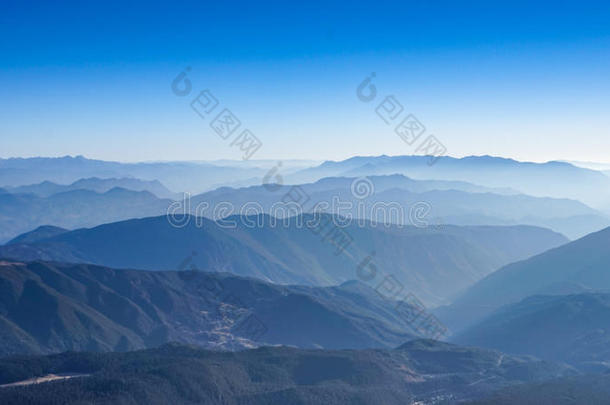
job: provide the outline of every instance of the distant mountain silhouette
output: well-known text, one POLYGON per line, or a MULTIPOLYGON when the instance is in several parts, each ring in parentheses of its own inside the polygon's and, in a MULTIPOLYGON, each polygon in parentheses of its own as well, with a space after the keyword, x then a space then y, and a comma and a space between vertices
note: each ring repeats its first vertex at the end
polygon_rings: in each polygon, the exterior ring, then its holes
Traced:
POLYGON ((242 167, 222 166, 210 163, 178 162, 163 162, 125 163, 88 159, 82 156, 67 156, 58 158, 20 158, 0 159, 0 186, 20 186, 49 181, 62 184, 70 184, 80 179, 89 177, 108 178, 116 178, 131 177, 146 180, 158 180, 173 191, 185 191, 196 193, 211 189, 223 184, 255 178, 261 179, 268 170, 255 167, 242 167))
MULTIPOLYGON (((338 162, 328 161, 314 167, 295 172, 288 166, 283 174, 285 184, 298 184, 314 182, 325 177, 354 177, 380 175, 402 174, 414 179, 423 180, 431 179, 468 182, 487 187, 515 190, 534 196, 577 199, 597 209, 610 210, 610 178, 600 172, 576 166, 563 162, 534 163, 489 156, 472 156, 461 158, 444 157, 430 167, 428 157, 422 156, 358 156, 338 162)), ((67 185, 84 177, 116 178, 133 177, 145 180, 158 180, 173 191, 196 193, 231 184, 243 185, 260 184, 269 170, 256 167, 231 165, 224 161, 218 164, 183 162, 124 163, 86 159, 81 156, 73 157, 68 156, 60 158, 22 158, 0 159, 0 186, 18 186, 48 181, 67 185)))
MULTIPOLYGON (((574 239, 610 226, 610 218, 578 201, 565 199, 534 197, 517 193, 509 189, 480 187, 469 183, 454 181, 414 180, 402 175, 370 176, 366 180, 350 177, 330 177, 299 186, 308 196, 309 202, 303 206, 303 211, 312 210, 315 203, 327 203, 336 209, 333 213, 383 222, 410 224, 410 211, 414 205, 424 202, 431 208, 425 219, 428 223, 463 225, 513 225, 522 224, 547 227, 574 239), (352 185, 364 180, 372 189, 363 200, 352 194, 352 185), (390 209, 379 209, 390 205, 402 207, 402 216, 388 214, 390 209), (333 205, 333 199, 351 203, 351 207, 333 205)), ((271 213, 293 189, 290 185, 264 186, 260 185, 236 189, 225 187, 196 196, 191 199, 191 213, 213 217, 213 207, 229 202, 233 205, 236 215, 241 208, 254 203, 266 213, 271 213), (211 208, 199 213, 197 207, 206 202, 211 208)))
POLYGON ((37 228, 33 231, 22 234, 8 242, 7 241, 7 245, 16 244, 28 244, 37 242, 41 240, 49 238, 60 235, 64 233, 69 232, 69 230, 62 228, 48 225, 44 225, 37 228))
POLYGON ((134 191, 147 191, 155 195, 160 198, 173 198, 177 196, 173 193, 157 180, 143 180, 132 178, 101 178, 93 177, 78 180, 68 185, 62 185, 47 181, 40 183, 9 188, 8 191, 14 194, 31 193, 41 197, 48 197, 54 194, 77 190, 87 190, 94 191, 98 193, 104 193, 116 187, 134 191))
POLYGON ((487 396, 499 388, 529 382, 539 382, 576 373, 568 367, 540 361, 532 358, 504 355, 498 352, 457 346, 426 340, 418 340, 392 350, 306 350, 283 347, 268 347, 231 353, 216 352, 174 344, 137 352, 96 354, 71 352, 45 357, 12 358, 0 359, 0 385, 49 374, 84 374, 88 376, 65 381, 0 389, 0 402, 8 404, 27 403, 31 404, 54 403, 70 404, 83 403, 166 403, 235 404, 264 405, 268 404, 337 405, 342 404, 383 405, 398 405, 424 403, 455 403, 487 396))
POLYGON ((165 216, 131 220, 102 225, 94 228, 76 230, 28 244, 13 244, 0 247, 0 256, 24 260, 48 260, 91 263, 118 268, 132 268, 156 270, 175 270, 188 261, 189 265, 205 271, 224 271, 284 284, 333 285, 361 278, 372 287, 379 288, 386 278, 398 281, 396 293, 401 291, 414 293, 424 302, 433 305, 442 303, 481 278, 505 264, 526 258, 566 242, 563 236, 545 229, 526 226, 502 227, 480 226, 467 227, 447 226, 426 229, 353 223, 342 229, 332 223, 341 219, 324 214, 318 221, 328 225, 326 230, 316 230, 306 225, 316 220, 309 213, 303 217, 293 217, 284 222, 267 216, 243 217, 230 217, 219 223, 204 218, 184 217, 187 226, 175 228, 165 216), (341 229, 343 241, 351 241, 343 254, 329 236, 332 227, 341 229))
POLYGON ((577 199, 598 209, 610 207, 610 178, 600 172, 575 166, 564 162, 551 162, 543 163, 521 162, 511 159, 488 156, 470 156, 462 158, 443 157, 433 165, 429 166, 429 158, 425 156, 356 156, 343 161, 328 161, 316 167, 302 170, 287 178, 292 183, 310 182, 324 177, 339 176, 351 177, 394 174, 403 174, 415 179, 457 180, 489 187, 508 187, 533 196, 577 199))
MULTIPOLYGON (((415 225, 410 211, 420 203, 431 207, 422 220, 427 223, 462 225, 531 225, 545 227, 561 233, 573 239, 610 225, 610 218, 576 200, 540 198, 517 194, 510 189, 481 187, 466 182, 414 180, 401 175, 369 177, 375 191, 366 199, 358 199, 352 193, 351 186, 355 178, 328 178, 300 186, 309 196, 309 205, 304 206, 304 211, 311 210, 315 203, 328 202, 336 214, 385 222, 415 225), (350 208, 332 203, 335 199, 352 204, 350 208), (397 205, 401 213, 396 215, 397 205)), ((172 194, 158 182, 132 179, 92 179, 81 179, 67 187, 48 182, 30 186, 12 188, 10 194, 0 194, 0 243, 4 242, 42 225, 50 225, 66 228, 88 227, 119 220, 165 214, 172 201, 168 199, 160 199, 148 191, 133 191, 139 189, 151 190, 159 195, 171 195, 181 201, 181 197, 172 194), (130 189, 120 187, 108 188, 118 183, 130 189)), ((190 203, 190 214, 216 217, 218 207, 228 203, 233 204, 232 211, 225 215, 238 214, 249 206, 276 216, 282 213, 275 204, 282 201, 293 186, 264 186, 260 185, 236 189, 224 187, 192 197, 190 203), (199 209, 207 203, 208 209, 199 209)))
POLYGON ((47 197, 40 197, 33 194, 0 194, 0 243, 14 238, 18 235, 32 230, 42 225, 49 225, 70 229, 93 226, 109 222, 132 218, 160 215, 166 212, 171 200, 161 199, 146 191, 132 191, 116 187, 103 193, 87 190, 77 190, 57 193, 47 197))

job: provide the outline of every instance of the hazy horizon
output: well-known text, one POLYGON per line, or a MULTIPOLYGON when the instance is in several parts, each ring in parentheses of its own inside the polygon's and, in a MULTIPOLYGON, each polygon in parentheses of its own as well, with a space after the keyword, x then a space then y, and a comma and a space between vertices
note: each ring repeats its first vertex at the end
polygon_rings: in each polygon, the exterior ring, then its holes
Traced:
POLYGON ((256 6, 243 2, 227 4, 206 2, 173 6, 139 3, 121 4, 120 11, 75 3, 63 8, 37 1, 26 9, 9 3, 0 17, 0 84, 5 90, 0 100, 1 157, 78 154, 101 160, 131 161, 240 159, 240 153, 211 129, 209 123, 220 109, 227 108, 264 144, 253 158, 339 160, 355 155, 413 154, 415 148, 406 144, 374 112, 379 103, 389 94, 441 141, 451 156, 494 155, 529 161, 569 160, 608 162, 610 118, 608 112, 610 25, 610 9, 586 3, 500 5, 477 2, 466 4, 378 3, 375 7, 358 1, 347 6, 311 2, 306 5, 271 3, 256 6), (205 88, 220 102, 212 117, 200 118, 188 104, 205 88), (377 99, 367 104, 356 97, 357 86, 373 73, 377 99), (187 68, 193 90, 185 97, 172 93, 172 81, 187 68))
MULTIPOLYGON (((52 156, 35 155, 29 156, 4 156, 0 157, 1 160, 18 159, 50 159, 73 158, 82 158, 90 160, 96 160, 121 163, 201 163, 218 164, 227 163, 247 165, 252 165, 258 162, 262 162, 266 164, 275 164, 279 162, 305 163, 317 165, 327 161, 339 162, 357 157, 370 157, 368 158, 387 156, 387 157, 420 156, 420 155, 403 154, 353 155, 342 158, 319 159, 279 158, 254 159, 244 160, 240 159, 178 160, 168 160, 164 159, 148 160, 134 160, 102 159, 80 154, 73 155, 67 154, 63 155, 60 154, 52 156)), ((607 161, 582 161, 561 159, 539 160, 523 160, 508 156, 483 154, 479 155, 469 155, 457 156, 449 154, 442 156, 455 159, 490 157, 516 161, 522 163, 536 163, 540 164, 557 162, 562 163, 567 163, 575 166, 592 170, 601 171, 610 170, 610 159, 607 161)))

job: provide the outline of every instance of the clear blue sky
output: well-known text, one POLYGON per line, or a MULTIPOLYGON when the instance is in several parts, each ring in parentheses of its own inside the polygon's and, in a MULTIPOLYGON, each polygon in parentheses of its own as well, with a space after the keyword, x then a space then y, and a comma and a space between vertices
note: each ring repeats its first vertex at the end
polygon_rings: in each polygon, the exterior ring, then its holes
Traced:
POLYGON ((352 155, 409 154, 414 151, 374 114, 375 105, 386 95, 392 94, 447 146, 450 155, 490 154, 537 161, 556 159, 610 161, 610 5, 606 2, 486 2, 403 1, 274 3, 206 1, 164 4, 153 2, 99 2, 99 6, 67 2, 2 1, 0 23, 0 157, 79 154, 89 157, 123 161, 237 159, 242 156, 190 109, 189 101, 206 87, 264 143, 255 158, 341 159, 352 155), (356 99, 356 86, 373 71, 379 98, 368 105, 356 99), (176 97, 169 84, 188 65, 194 93, 187 97, 176 97))

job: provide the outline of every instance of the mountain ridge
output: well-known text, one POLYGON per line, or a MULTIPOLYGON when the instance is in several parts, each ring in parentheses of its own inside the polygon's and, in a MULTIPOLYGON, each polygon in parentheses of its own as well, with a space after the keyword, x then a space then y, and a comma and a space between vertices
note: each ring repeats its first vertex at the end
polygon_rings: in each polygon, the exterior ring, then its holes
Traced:
POLYGON ((238 275, 251 276, 281 284, 334 285, 358 278, 359 268, 364 265, 376 270, 371 278, 367 276, 369 285, 377 287, 384 278, 391 276, 427 304, 438 304, 502 265, 564 243, 566 238, 547 229, 525 226, 502 227, 484 226, 460 227, 456 226, 422 229, 415 227, 381 226, 366 221, 365 226, 352 223, 341 230, 341 240, 329 239, 315 227, 305 225, 314 222, 324 224, 331 230, 341 219, 325 214, 318 217, 308 214, 280 221, 266 215, 250 217, 229 217, 220 222, 188 216, 182 217, 186 226, 176 227, 169 223, 167 216, 127 220, 69 232, 32 243, 0 246, 0 255, 20 260, 46 260, 89 263, 118 268, 137 268, 151 270, 174 270, 187 258, 199 269, 231 272, 238 275))
POLYGON ((562 295, 545 296, 541 295, 530 296, 517 303, 505 305, 478 323, 465 330, 457 336, 452 337, 452 342, 495 349, 508 353, 528 354, 543 359, 568 363, 591 372, 610 372, 610 290, 604 293, 596 292, 562 295))
POLYGON ((556 247, 527 259, 510 264, 487 276, 468 289, 450 306, 439 310, 438 315, 443 319, 448 320, 452 319, 461 328, 481 319, 503 305, 514 303, 530 295, 544 294, 549 291, 563 290, 579 292, 587 289, 591 290, 610 289, 610 275, 607 271, 610 261, 610 252, 608 248, 610 241, 610 227, 564 245, 556 247), (469 314, 466 318, 461 314, 469 314))
POLYGON ((152 347, 171 341, 195 344, 213 349, 235 350, 267 344, 279 344, 313 348, 344 348, 391 347, 421 335, 396 309, 397 302, 386 299, 366 285, 325 287, 279 286, 251 278, 240 277, 226 273, 215 273, 191 270, 159 272, 123 269, 119 270, 100 266, 49 262, 30 262, 23 263, 0 260, 0 323, 4 326, 0 336, 0 355, 57 352, 69 350, 122 351, 152 347))

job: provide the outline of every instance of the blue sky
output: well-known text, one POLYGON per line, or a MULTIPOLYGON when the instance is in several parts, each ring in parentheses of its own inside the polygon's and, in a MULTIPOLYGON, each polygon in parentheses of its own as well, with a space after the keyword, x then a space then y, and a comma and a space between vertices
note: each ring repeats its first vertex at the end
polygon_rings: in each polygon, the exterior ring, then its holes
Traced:
POLYGON ((449 155, 491 154, 535 161, 558 159, 610 161, 610 91, 610 4, 575 2, 396 2, 309 2, 299 5, 288 2, 189 2, 162 5, 152 2, 103 2, 96 6, 76 2, 4 2, 0 19, 0 157, 81 154, 88 157, 123 161, 241 159, 239 151, 212 131, 208 123, 193 112, 188 104, 201 90, 208 89, 248 127, 264 144, 254 158, 342 159, 353 155, 406 154, 414 153, 375 113, 376 105, 391 94, 447 147, 449 155), (185 98, 173 95, 170 82, 188 65, 194 92, 185 98), (356 86, 373 71, 379 96, 369 104, 356 98, 356 86))

